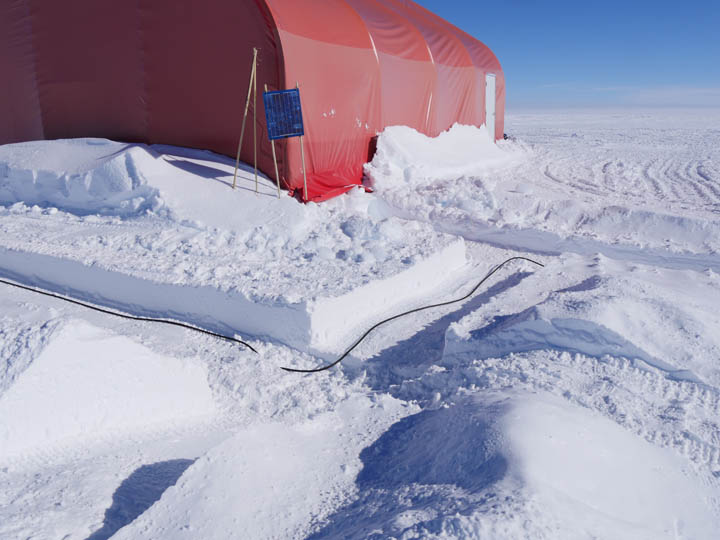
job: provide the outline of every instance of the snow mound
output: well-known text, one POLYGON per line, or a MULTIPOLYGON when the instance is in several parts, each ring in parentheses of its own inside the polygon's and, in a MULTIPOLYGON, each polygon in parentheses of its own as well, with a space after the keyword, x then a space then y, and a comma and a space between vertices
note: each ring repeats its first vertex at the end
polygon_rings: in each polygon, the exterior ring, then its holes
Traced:
POLYGON ((385 129, 378 137, 376 154, 371 162, 365 166, 365 172, 372 182, 374 187, 379 191, 400 187, 422 186, 440 180, 451 180, 463 177, 473 177, 486 172, 490 169, 510 164, 519 160, 522 152, 513 152, 502 149, 492 142, 485 126, 479 127, 457 124, 434 138, 426 136, 412 128, 404 126, 392 126, 385 129))
POLYGON ((253 539, 306 538, 312 522, 330 513, 344 498, 344 493, 350 489, 360 465, 357 455, 366 443, 378 436, 401 416, 414 410, 387 396, 372 398, 361 396, 343 401, 335 410, 317 415, 310 420, 290 425, 271 420, 244 428, 199 458, 183 475, 176 484, 167 490, 156 504, 113 537, 118 540, 149 538, 173 540, 188 539, 221 540, 240 537, 253 539))
POLYGON ((163 205, 158 190, 148 184, 146 173, 158 167, 152 154, 140 146, 126 145, 93 139, 82 139, 74 141, 56 141, 53 145, 34 143, 0 146, 0 204, 9 205, 21 202, 30 206, 53 207, 80 215, 92 214, 130 216, 157 210, 163 205), (72 160, 73 154, 77 154, 80 159, 72 160), (51 150, 49 155, 43 154, 43 150, 51 150))
POLYGON ((463 398, 451 405, 403 418, 360 454, 364 465, 355 482, 359 491, 355 500, 330 516, 324 528, 310 538, 492 538, 612 538, 617 539, 710 538, 719 524, 708 503, 710 492, 694 482, 681 458, 637 438, 613 422, 581 407, 570 406, 563 400, 548 394, 508 393, 463 398))
POLYGON ((720 525, 708 506, 709 493, 693 481, 683 460, 671 452, 639 439, 613 422, 580 407, 569 407, 562 399, 539 395, 518 401, 506 418, 506 432, 511 443, 518 471, 531 489, 539 494, 545 508, 569 529, 567 537, 591 537, 599 535, 609 538, 710 538, 720 525), (595 535, 586 532, 595 530, 595 535))
POLYGON ((205 369, 193 362, 162 356, 127 338, 79 321, 71 321, 57 333, 43 351, 0 398, 0 458, 14 458, 36 451, 46 452, 58 447, 71 446, 119 436, 134 431, 181 423, 211 415, 215 408, 205 369))

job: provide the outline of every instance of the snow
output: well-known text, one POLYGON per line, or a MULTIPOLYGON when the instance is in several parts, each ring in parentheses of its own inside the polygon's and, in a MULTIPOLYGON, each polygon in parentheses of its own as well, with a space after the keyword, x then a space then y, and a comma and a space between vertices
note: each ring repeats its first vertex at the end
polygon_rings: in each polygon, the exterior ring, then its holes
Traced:
POLYGON ((61 329, 56 331, 45 348, 0 398, 0 416, 5 420, 0 427, 0 459, 17 458, 38 450, 45 451, 56 445, 81 445, 108 436, 120 437, 126 432, 193 421, 213 414, 215 408, 204 367, 200 364, 157 355, 125 337, 114 335, 81 321, 70 321, 61 329))
MULTIPOLYGON (((464 169, 454 162, 446 175, 442 166, 430 167, 422 161, 421 152, 403 157, 422 135, 391 131, 380 136, 377 155, 367 167, 369 175, 383 179, 388 174, 397 180, 388 182, 383 196, 400 214, 435 223, 437 228, 482 241, 495 241, 522 249, 557 252, 587 250, 586 243, 578 247, 577 240, 590 241, 594 251, 631 247, 634 251, 661 250, 666 256, 675 254, 714 255, 720 247, 717 211, 720 206, 720 191, 717 186, 720 132, 712 127, 720 123, 720 110, 663 112, 581 113, 561 115, 521 115, 509 118, 507 128, 517 141, 500 141, 494 151, 485 147, 491 144, 478 135, 477 156, 482 163, 464 169), (419 169, 430 168, 417 174, 411 159, 419 159, 419 169), (448 178, 459 178, 458 182, 442 182, 448 178), (438 179, 428 184, 427 178, 438 179)), ((452 156, 455 141, 452 136, 457 126, 445 134, 442 151, 452 156)))
POLYGON ((285 194, 278 201, 275 189, 265 177, 256 196, 252 170, 243 166, 238 190, 232 191, 234 161, 202 152, 159 146, 126 145, 93 139, 53 142, 51 151, 43 152, 48 143, 38 142, 0 147, 0 160, 7 154, 5 179, 0 178, 0 222, 0 275, 109 306, 150 316, 168 315, 222 332, 271 338, 292 346, 337 353, 371 321, 462 279, 467 270, 463 241, 435 231, 429 226, 389 216, 382 204, 358 192, 325 206, 308 205, 307 210, 285 194), (137 191, 154 192, 153 207, 138 203, 130 217, 125 202, 138 199, 137 191), (69 173, 57 165, 57 153, 68 149, 69 173), (34 158, 46 182, 32 181, 39 173, 26 168, 34 158), (384 302, 366 301, 359 312, 355 308, 359 299, 382 297, 384 302), (85 191, 54 187, 70 184, 88 186, 85 191))
POLYGON ((522 529, 522 537, 591 538, 600 530, 604 538, 711 538, 720 522, 706 502, 710 491, 700 486, 681 458, 637 438, 605 418, 585 408, 569 406, 563 399, 547 395, 513 391, 463 397, 449 406, 426 411, 400 421, 361 455, 366 464, 358 476, 361 501, 340 511, 332 526, 311 538, 335 538, 345 535, 354 538, 379 537, 428 538, 516 538, 522 529))
POLYGON ((566 406, 559 398, 552 399, 541 395, 519 400, 508 413, 506 430, 519 472, 527 486, 538 494, 538 504, 566 522, 567 537, 581 538, 589 531, 601 529, 607 537, 631 539, 672 537, 711 538, 720 524, 707 502, 710 492, 699 485, 682 459, 636 438, 610 421, 584 409, 566 406), (602 449, 587 453, 587 447, 602 449))
POLYGON ((341 499, 343 491, 350 490, 360 467, 358 456, 363 447, 406 412, 398 401, 387 397, 374 404, 366 396, 346 401, 335 411, 321 414, 309 421, 288 426, 278 422, 270 422, 253 426, 237 433, 193 464, 179 484, 169 489, 159 504, 117 535, 117 539, 142 537, 165 538, 192 538, 221 539, 227 537, 227 532, 242 528, 243 535, 252 538, 278 538, 295 536, 297 530, 303 528, 309 514, 321 518, 329 514, 341 499), (177 519, 178 511, 183 515, 182 524, 177 519))
POLYGON ((47 205, 63 208, 80 214, 106 214, 127 216, 140 214, 148 210, 158 210, 161 204, 158 191, 149 185, 145 176, 153 170, 153 158, 139 147, 123 145, 100 139, 90 139, 83 141, 59 141, 46 149, 47 145, 28 143, 13 145, 13 152, 5 157, 0 192, 0 202, 7 203, 22 202, 29 205, 47 205), (39 162, 44 166, 40 169, 36 168, 39 162))
POLYGON ((470 176, 475 176, 509 164, 521 157, 521 152, 504 151, 491 142, 491 137, 486 128, 456 124, 434 139, 406 126, 392 126, 385 129, 379 137, 376 153, 370 163, 366 165, 366 173, 371 180, 374 187, 380 192, 407 187, 417 188, 441 181, 447 181, 470 176))
POLYGON ((714 539, 720 529, 720 256, 720 136, 718 111, 623 110, 511 115, 505 120, 510 139, 492 145, 485 130, 457 125, 433 140, 403 126, 379 134, 377 155, 365 168, 374 193, 357 190, 321 205, 296 203, 261 174, 257 196, 252 168, 241 166, 238 190, 232 191, 233 160, 204 151, 86 139, 0 146, 0 272, 4 277, 137 314, 175 318, 247 339, 260 353, 186 329, 122 319, 4 285, 0 289, 0 538, 273 538, 714 539), (285 373, 280 366, 313 368, 332 360, 373 323, 404 310, 463 296, 498 263, 518 254, 544 263, 544 268, 517 260, 496 273, 468 301, 408 315, 375 329, 339 367, 311 376, 285 373))
POLYGON ((567 350, 597 357, 605 355, 624 356, 668 372, 674 377, 702 380, 713 386, 720 384, 720 371, 717 366, 704 360, 720 356, 720 337, 715 330, 720 323, 716 308, 720 300, 717 274, 674 270, 659 271, 654 267, 618 262, 598 254, 591 262, 576 256, 564 257, 548 266, 543 272, 526 278, 521 284, 504 294, 498 295, 481 308, 456 323, 448 334, 447 352, 461 352, 467 345, 476 357, 499 357, 512 352, 554 349, 567 350), (550 290, 538 283, 549 274, 555 286, 550 290))

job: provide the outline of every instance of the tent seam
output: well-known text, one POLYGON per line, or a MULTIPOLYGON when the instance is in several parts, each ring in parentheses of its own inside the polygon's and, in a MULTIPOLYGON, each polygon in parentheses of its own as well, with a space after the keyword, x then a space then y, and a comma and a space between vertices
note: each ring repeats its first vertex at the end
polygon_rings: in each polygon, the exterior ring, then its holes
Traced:
POLYGON ((26 0, 25 4, 28 20, 30 27, 30 43, 33 67, 32 71, 34 86, 34 93, 37 100, 40 117, 40 130, 41 128, 40 138, 44 140, 45 138, 45 113, 41 96, 38 72, 38 59, 37 50, 35 42, 35 26, 33 23, 33 12, 31 0, 26 0))
POLYGON ((377 69, 380 92, 381 96, 379 101, 380 115, 380 125, 384 125, 383 103, 382 98, 382 90, 383 86, 382 75, 382 70, 380 64, 379 56, 374 39, 365 21, 358 11, 350 5, 347 0, 342 0, 345 5, 353 12, 360 21, 367 34, 375 56, 376 60, 377 69))
MULTIPOLYGON (((420 29, 407 15, 407 14, 394 8, 391 8, 400 16, 405 19, 410 26, 415 29, 416 32, 422 40, 428 53, 430 61, 432 65, 434 73, 434 78, 433 85, 427 107, 425 125, 426 123, 426 131, 429 135, 431 132, 431 125, 430 120, 432 108, 439 78, 438 67, 431 49, 430 45, 420 29)), ((408 9, 406 5, 404 9, 408 9)))
POLYGON ((142 120, 143 124, 141 128, 142 133, 141 137, 149 143, 150 142, 149 121, 150 114, 149 105, 148 83, 146 57, 144 41, 143 14, 142 4, 143 0, 137 0, 137 17, 138 22, 137 31, 139 42, 139 48, 141 80, 141 97, 143 104, 143 115, 142 120))

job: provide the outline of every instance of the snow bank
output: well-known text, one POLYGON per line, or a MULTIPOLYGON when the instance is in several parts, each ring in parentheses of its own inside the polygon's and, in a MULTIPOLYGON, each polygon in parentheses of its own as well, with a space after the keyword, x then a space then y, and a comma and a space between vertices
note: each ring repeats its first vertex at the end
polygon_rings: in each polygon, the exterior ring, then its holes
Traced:
MULTIPOLYGON (((271 281, 266 290, 259 293, 208 285, 173 282, 164 277, 157 281, 139 276, 121 267, 106 270, 98 265, 86 265, 74 260, 15 250, 7 250, 0 246, 0 274, 17 281, 123 311, 146 316, 180 320, 228 335, 238 334, 272 339, 297 348, 336 353, 348 346, 351 338, 378 321, 381 317, 396 314, 402 306, 416 307, 424 298, 454 285, 468 268, 463 240, 456 240, 437 252, 413 261, 406 268, 384 277, 362 281, 351 274, 348 278, 357 285, 346 292, 329 290, 310 296, 307 289, 297 291, 298 301, 276 294, 271 281)), ((259 264, 257 271, 262 273, 267 271, 259 264)))
POLYGON ((307 308, 311 318, 311 346, 320 351, 336 351, 348 346, 348 334, 359 335, 384 317, 397 315, 401 308, 421 301, 420 290, 425 294, 438 291, 453 284, 467 268, 465 244, 461 239, 452 243, 429 258, 417 262, 405 271, 387 279, 374 281, 357 288, 345 295, 337 297, 323 297, 313 300, 307 308))
POLYGON ((409 127, 403 126, 394 126, 386 128, 378 137, 376 154, 371 162, 365 166, 365 172, 372 182, 373 187, 380 192, 397 187, 417 187, 441 180, 449 181, 464 177, 472 177, 484 173, 489 169, 508 164, 518 159, 517 155, 501 149, 492 142, 485 126, 479 127, 456 124, 433 139, 409 127))
POLYGON ((62 330, 57 331, 50 342, 41 353, 0 398, 0 459, 16 458, 34 452, 48 453, 59 446, 88 444, 109 438, 121 437, 127 433, 187 423, 214 414, 215 408, 205 369, 194 362, 159 355, 127 338, 93 326, 88 323, 76 320, 68 322, 62 330))
POLYGON ((312 221, 313 212, 303 212, 302 207, 285 194, 278 201, 274 183, 260 172, 258 180, 258 196, 256 196, 253 169, 242 163, 238 175, 238 187, 231 197, 228 190, 232 185, 235 163, 232 159, 205 151, 161 145, 127 144, 101 139, 81 138, 67 140, 27 142, 0 146, 0 205, 20 204, 61 210, 84 216, 95 214, 127 218, 142 215, 150 212, 172 220, 245 231, 267 223, 270 213, 287 224, 286 231, 293 232, 293 228, 306 229, 306 222, 312 221))
POLYGON ((158 210, 163 205, 158 190, 148 184, 146 175, 156 168, 155 157, 142 147, 95 139, 73 141, 56 141, 52 144, 26 143, 0 146, 0 204, 13 204, 18 202, 45 207, 55 207, 83 215, 93 213, 108 215, 130 216, 158 210))

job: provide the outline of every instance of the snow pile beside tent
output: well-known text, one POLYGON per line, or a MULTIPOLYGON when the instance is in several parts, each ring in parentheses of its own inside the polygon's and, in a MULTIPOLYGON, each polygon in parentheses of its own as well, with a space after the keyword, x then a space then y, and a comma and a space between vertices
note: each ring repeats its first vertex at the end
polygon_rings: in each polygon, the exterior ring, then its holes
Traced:
POLYGON ((374 187, 380 192, 396 188, 416 189, 421 186, 440 181, 455 181, 460 178, 477 176, 500 166, 505 166, 520 159, 521 152, 504 151, 494 144, 485 126, 480 127, 456 124, 433 139, 409 127, 403 126, 394 126, 386 128, 378 137, 377 150, 372 161, 365 166, 365 172, 374 187))
POLYGON ((83 141, 58 141, 46 148, 35 143, 29 143, 0 147, 0 204, 10 205, 18 202, 45 207, 54 207, 83 215, 94 214, 129 216, 159 210, 162 204, 158 190, 149 185, 145 175, 157 168, 154 157, 141 147, 129 145, 121 145, 98 139, 83 141), (42 162, 46 167, 37 169, 38 162, 42 162), (40 154, 47 151, 50 155, 40 154))

